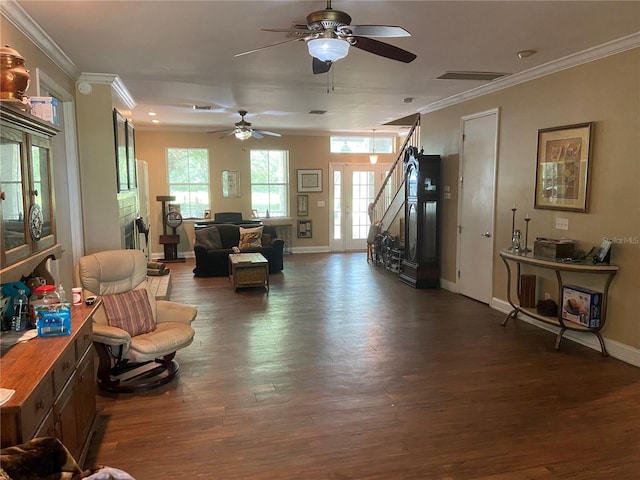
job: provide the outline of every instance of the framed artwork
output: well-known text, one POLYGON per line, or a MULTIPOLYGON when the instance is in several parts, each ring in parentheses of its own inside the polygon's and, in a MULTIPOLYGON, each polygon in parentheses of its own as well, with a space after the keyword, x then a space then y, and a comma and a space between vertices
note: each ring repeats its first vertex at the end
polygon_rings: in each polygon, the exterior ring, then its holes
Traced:
POLYGON ((297 212, 298 216, 307 216, 308 214, 308 195, 298 195, 297 198, 297 212))
POLYGON ((137 188, 136 158, 135 155, 135 134, 133 125, 128 119, 126 122, 126 143, 127 159, 128 181, 128 186, 129 190, 133 190, 137 188))
POLYGON ((127 157, 126 119, 119 113, 117 109, 113 109, 113 114, 116 162, 117 188, 118 193, 130 190, 129 189, 129 182, 128 178, 129 174, 128 168, 127 157))
POLYGON ((222 173, 222 189, 223 197, 228 198, 235 198, 240 197, 240 180, 238 171, 233 171, 223 170, 222 173))
POLYGON ((320 169, 306 170, 308 169, 297 169, 297 174, 298 192, 322 192, 322 170, 320 169))
POLYGON ((203 215, 204 219, 210 219, 212 218, 211 211, 210 209, 205 209, 203 215))
POLYGON ((594 122, 585 123, 538 130, 538 143, 536 173, 535 200, 534 208, 551 209, 582 212, 587 212, 588 188, 591 151, 591 139, 593 132, 594 122))
POLYGON ((297 237, 300 238, 312 238, 312 220, 299 220, 298 222, 297 237))

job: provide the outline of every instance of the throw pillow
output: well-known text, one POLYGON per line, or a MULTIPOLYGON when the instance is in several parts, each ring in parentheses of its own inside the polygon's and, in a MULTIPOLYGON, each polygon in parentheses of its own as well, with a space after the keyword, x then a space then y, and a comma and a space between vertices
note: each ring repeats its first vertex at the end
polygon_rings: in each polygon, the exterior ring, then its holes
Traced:
POLYGON ((125 293, 110 295, 104 295, 102 298, 105 312, 107 319, 109 325, 120 328, 128 332, 131 336, 135 336, 155 330, 155 324, 147 292, 145 289, 136 289, 125 293))
POLYGON ((201 229, 197 229, 195 232, 196 244, 204 246, 206 250, 221 249, 222 247, 222 242, 221 238, 218 228, 214 226, 212 227, 208 227, 201 229))
POLYGON ((260 248, 262 245, 261 240, 263 228, 261 225, 260 227, 248 228, 239 227, 240 237, 239 245, 240 250, 251 248, 260 248))

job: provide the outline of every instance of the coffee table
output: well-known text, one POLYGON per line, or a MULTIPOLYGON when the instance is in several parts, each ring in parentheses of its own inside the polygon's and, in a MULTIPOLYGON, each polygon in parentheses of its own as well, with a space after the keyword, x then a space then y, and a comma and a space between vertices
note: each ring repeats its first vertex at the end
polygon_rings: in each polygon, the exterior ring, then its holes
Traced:
POLYGON ((237 254, 229 254, 229 269, 230 279, 234 289, 250 287, 259 287, 264 286, 269 292, 269 266, 268 261, 261 253, 241 253, 237 254))

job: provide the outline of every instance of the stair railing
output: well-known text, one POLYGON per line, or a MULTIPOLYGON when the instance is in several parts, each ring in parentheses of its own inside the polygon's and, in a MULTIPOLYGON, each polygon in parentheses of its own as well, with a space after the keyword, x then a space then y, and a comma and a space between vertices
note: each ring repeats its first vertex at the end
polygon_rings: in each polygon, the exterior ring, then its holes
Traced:
MULTIPOLYGON (((419 151, 420 139, 420 119, 421 115, 418 114, 398 153, 397 157, 387 174, 374 200, 372 210, 373 212, 371 221, 374 223, 380 221, 384 216, 394 198, 400 189, 404 187, 404 160, 406 148, 410 146, 416 147, 419 151)), ((387 229, 390 225, 383 225, 383 229, 387 229)))

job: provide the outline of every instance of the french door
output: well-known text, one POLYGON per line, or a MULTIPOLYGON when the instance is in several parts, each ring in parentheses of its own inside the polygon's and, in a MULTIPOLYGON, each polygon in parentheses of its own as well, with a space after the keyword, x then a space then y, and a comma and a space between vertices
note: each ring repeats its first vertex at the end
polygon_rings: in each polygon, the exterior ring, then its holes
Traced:
POLYGON ((332 214, 330 224, 330 251, 341 251, 366 250, 366 241, 371 223, 368 212, 368 208, 375 198, 389 165, 354 165, 331 163, 329 168, 330 174, 330 207, 332 214))

